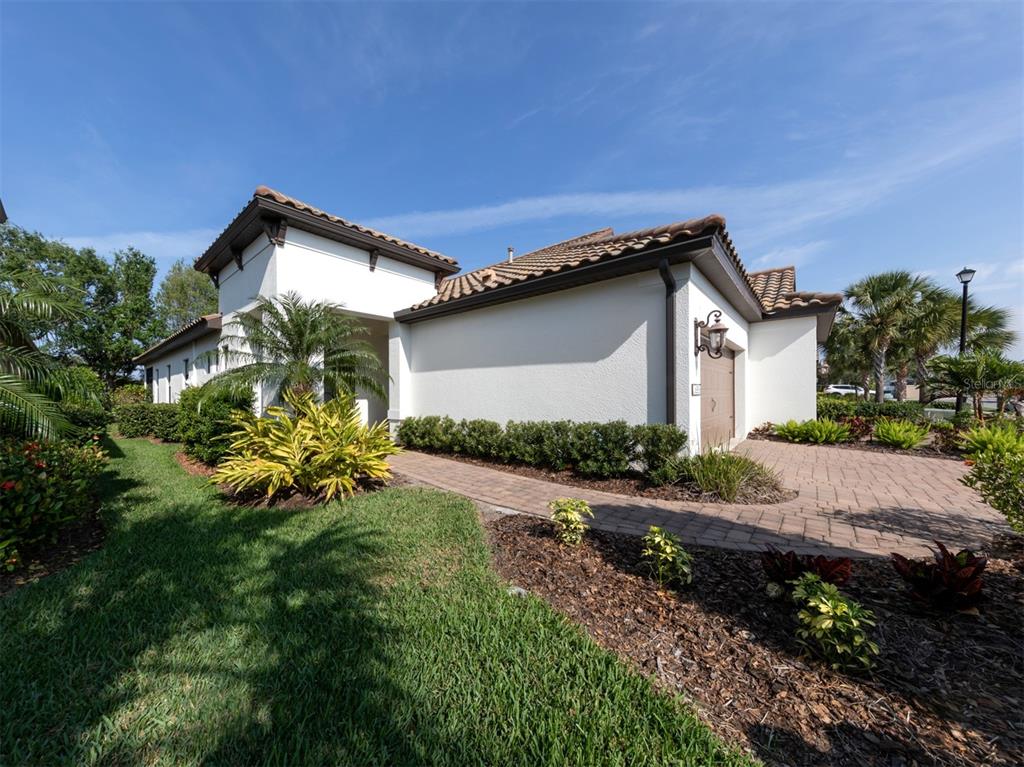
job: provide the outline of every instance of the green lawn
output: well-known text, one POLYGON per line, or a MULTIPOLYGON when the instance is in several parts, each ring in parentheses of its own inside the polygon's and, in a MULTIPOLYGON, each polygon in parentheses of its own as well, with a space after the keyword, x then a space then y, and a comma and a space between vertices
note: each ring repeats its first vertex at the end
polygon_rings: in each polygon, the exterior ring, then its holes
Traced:
POLYGON ((107 484, 106 517, 110 533, 105 547, 68 571, 0 598, 0 764, 240 764, 524 764, 748 764, 718 742, 681 704, 658 692, 539 601, 509 596, 493 573, 473 507, 464 499, 432 491, 393 489, 308 512, 228 508, 202 479, 189 477, 177 466, 170 446, 124 439, 107 484))

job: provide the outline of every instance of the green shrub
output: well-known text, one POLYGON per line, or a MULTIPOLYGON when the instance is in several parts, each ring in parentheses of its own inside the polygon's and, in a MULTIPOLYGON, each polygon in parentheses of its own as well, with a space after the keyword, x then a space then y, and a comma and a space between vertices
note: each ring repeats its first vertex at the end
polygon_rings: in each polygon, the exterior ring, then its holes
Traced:
POLYGON ((150 402, 151 397, 148 389, 145 385, 133 383, 134 384, 126 384, 115 388, 111 394, 111 401, 114 407, 122 405, 145 403, 150 402))
POLYGON ((1001 453, 1024 453, 1024 432, 1019 431, 1015 423, 1009 420, 991 422, 990 424, 976 426, 964 432, 959 435, 958 444, 966 455, 973 457, 983 452, 990 451, 1001 453))
POLYGON ((80 446, 68 441, 24 442, 18 440, 0 441, 0 560, 7 569, 13 569, 19 562, 18 546, 36 541, 53 532, 64 523, 81 515, 91 509, 95 503, 96 483, 107 458, 96 444, 80 446))
POLYGON ((910 450, 918 447, 926 440, 929 430, 927 426, 920 426, 908 420, 901 420, 879 419, 876 424, 874 430, 874 439, 883 444, 903 449, 910 450))
POLYGON ((61 398, 63 403, 93 405, 105 409, 109 409, 111 405, 110 395, 104 383, 97 373, 90 368, 82 365, 75 365, 61 370, 63 379, 62 383, 66 388, 65 396, 61 398))
POLYGON ((634 436, 639 452, 639 459, 643 466, 644 472, 654 484, 658 484, 657 478, 661 476, 665 466, 676 459, 687 443, 687 433, 672 424, 647 424, 634 427, 634 436))
POLYGON ((125 438, 153 436, 166 441, 177 441, 179 437, 179 404, 165 404, 141 403, 139 404, 118 406, 114 410, 114 418, 118 426, 119 433, 125 438))
POLYGON ((693 580, 692 557, 682 546, 678 537, 653 525, 642 539, 645 546, 641 554, 660 587, 689 585, 693 580))
POLYGON ((184 451, 191 457, 210 465, 218 463, 228 451, 227 435, 237 429, 230 415, 236 410, 252 413, 254 397, 250 394, 246 397, 239 397, 216 391, 212 392, 201 387, 184 389, 179 398, 178 436, 184 447, 184 451))
POLYGON ((231 416, 238 428, 233 434, 229 453, 212 476, 211 482, 226 484, 237 492, 258 491, 270 499, 281 493, 299 492, 310 497, 322 497, 327 501, 337 495, 352 494, 360 480, 384 480, 392 477, 386 457, 400 452, 389 436, 386 422, 369 426, 362 424, 358 408, 350 398, 341 397, 319 404, 310 393, 300 395, 287 392, 283 398, 295 415, 280 407, 267 408, 267 418, 256 418, 249 413, 236 412, 231 416))
POLYGON ((556 538, 564 544, 574 546, 580 544, 588 526, 583 520, 584 516, 594 517, 591 507, 585 500, 573 498, 559 498, 549 502, 548 507, 552 512, 552 518, 555 529, 556 538))
POLYGON ((849 425, 826 419, 819 419, 800 422, 793 420, 775 426, 775 434, 788 441, 800 443, 805 442, 817 444, 832 444, 844 441, 848 441, 851 437, 851 430, 849 425))
POLYGON ((707 496, 729 503, 754 500, 778 493, 782 490, 779 476, 760 463, 744 455, 720 451, 709 451, 699 455, 674 460, 675 482, 690 483, 707 496))
POLYGON ((874 614, 855 601, 845 596, 832 584, 824 582, 817 574, 807 573, 794 583, 793 598, 800 607, 798 618, 800 625, 797 631, 798 638, 809 648, 818 654, 835 669, 859 671, 869 669, 873 664, 873 658, 880 651, 876 643, 870 641, 867 629, 875 625, 874 614))
POLYGON ((546 468, 559 471, 571 468, 583 475, 605 478, 628 475, 639 464, 649 476, 662 476, 668 461, 676 456, 686 441, 686 433, 674 426, 655 425, 630 426, 623 421, 575 423, 570 421, 548 421, 508 422, 503 429, 496 423, 484 420, 455 421, 447 417, 426 416, 406 418, 399 427, 398 439, 407 448, 442 453, 464 454, 487 459, 546 468))
POLYGON ((970 471, 961 480, 964 484, 978 491, 985 502, 1004 515, 1012 529, 1024 535, 1024 452, 1001 452, 997 450, 987 450, 975 455, 970 471))
POLYGON ((857 403, 854 415, 868 419, 883 418, 910 420, 919 423, 925 419, 924 412, 924 407, 922 403, 911 401, 888 401, 881 403, 861 401, 857 403))
POLYGON ((827 395, 819 394, 817 398, 817 417, 837 420, 843 417, 852 417, 858 414, 856 412, 858 401, 854 397, 834 395, 827 395))
POLYGON ((573 451, 575 468, 580 474, 601 478, 606 478, 626 475, 630 472, 632 459, 636 454, 636 444, 633 434, 633 429, 624 421, 613 421, 608 423, 589 422, 577 424, 574 429, 573 451))
POLYGON ((99 440, 106 435, 108 426, 113 420, 112 414, 99 404, 83 402, 65 402, 59 403, 59 407, 64 416, 76 429, 77 433, 69 438, 80 443, 99 440))

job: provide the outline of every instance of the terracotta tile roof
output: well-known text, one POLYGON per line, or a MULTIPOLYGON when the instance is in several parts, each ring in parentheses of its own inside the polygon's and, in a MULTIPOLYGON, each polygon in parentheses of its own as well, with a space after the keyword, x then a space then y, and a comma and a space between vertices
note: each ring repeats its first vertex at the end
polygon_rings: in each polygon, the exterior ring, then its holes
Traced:
POLYGON ((800 291, 796 291, 795 266, 786 266, 752 273, 748 275, 751 285, 767 314, 774 314, 789 310, 823 306, 837 305, 843 301, 843 294, 800 291))
POLYGON ((298 210, 324 219, 331 222, 390 243, 439 260, 447 264, 458 265, 456 260, 437 252, 362 225, 335 216, 261 184, 256 189, 253 196, 272 200, 298 210))
POLYGON ((133 359, 137 363, 157 351, 171 351, 177 346, 176 342, 184 336, 195 331, 202 335, 204 330, 212 331, 222 329, 222 316, 219 312, 202 316, 180 327, 168 336, 155 343, 133 359))
POLYGON ((548 246, 514 258, 511 262, 503 262, 442 280, 437 295, 412 307, 416 309, 456 300, 463 297, 586 265, 612 259, 621 255, 640 252, 648 248, 699 236, 712 231, 718 231, 740 273, 746 278, 746 274, 725 232, 725 220, 721 216, 713 215, 702 218, 687 220, 663 226, 616 235, 609 227, 548 246))

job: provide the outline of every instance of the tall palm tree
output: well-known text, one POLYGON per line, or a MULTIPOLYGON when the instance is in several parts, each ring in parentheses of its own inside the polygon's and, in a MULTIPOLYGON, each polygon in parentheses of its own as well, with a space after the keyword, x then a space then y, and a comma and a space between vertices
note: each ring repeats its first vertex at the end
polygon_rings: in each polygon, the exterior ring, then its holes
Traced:
POLYGON ((914 365, 919 391, 919 401, 929 403, 927 364, 942 348, 952 343, 958 336, 960 319, 959 298, 950 290, 930 283, 922 290, 918 300, 911 309, 904 326, 894 343, 899 361, 896 372, 897 386, 897 398, 902 399, 910 366, 914 365))
POLYGON ((1010 313, 1006 308, 991 306, 977 306, 970 298, 968 302, 967 351, 982 351, 1003 352, 1011 346, 1017 335, 1010 328, 1010 313))
POLYGON ((46 328, 59 320, 73 319, 78 312, 60 290, 58 283, 36 271, 19 271, 0 276, 0 434, 48 438, 62 434, 72 429, 54 399, 72 394, 70 380, 56 361, 38 348, 35 337, 46 328))
POLYGON ((887 355, 893 342, 906 327, 914 306, 924 292, 932 287, 927 279, 913 275, 906 271, 891 271, 865 277, 847 288, 846 295, 849 309, 862 327, 866 343, 871 352, 872 368, 876 386, 875 397, 877 402, 884 402, 884 386, 887 367, 887 355))
POLYGON ((866 344, 866 336, 858 319, 848 312, 844 307, 840 307, 838 314, 828 337, 822 346, 829 369, 829 379, 834 382, 844 380, 856 382, 867 393, 871 373, 870 352, 866 344))
POLYGON ((366 339, 367 328, 357 319, 342 313, 342 305, 327 302, 303 301, 297 293, 290 292, 276 298, 258 297, 252 310, 238 315, 224 327, 227 332, 221 339, 226 362, 235 366, 213 378, 208 384, 211 392, 224 391, 246 396, 257 383, 296 393, 316 391, 323 387, 333 391, 353 393, 360 387, 385 399, 386 393, 382 384, 387 376, 376 353, 366 339))

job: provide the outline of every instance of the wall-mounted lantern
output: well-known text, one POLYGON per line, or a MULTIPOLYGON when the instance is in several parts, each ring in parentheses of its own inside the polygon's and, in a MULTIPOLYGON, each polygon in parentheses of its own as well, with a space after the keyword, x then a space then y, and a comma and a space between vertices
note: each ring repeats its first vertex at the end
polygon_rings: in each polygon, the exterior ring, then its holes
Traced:
POLYGON ((699 356, 701 351, 706 351, 709 357, 717 359, 721 357, 728 328, 721 321, 721 310, 712 310, 708 315, 705 321, 694 320, 695 332, 695 356, 699 356), (708 340, 706 345, 701 342, 701 329, 706 329, 708 340), (712 318, 714 318, 714 324, 712 324, 712 318))

